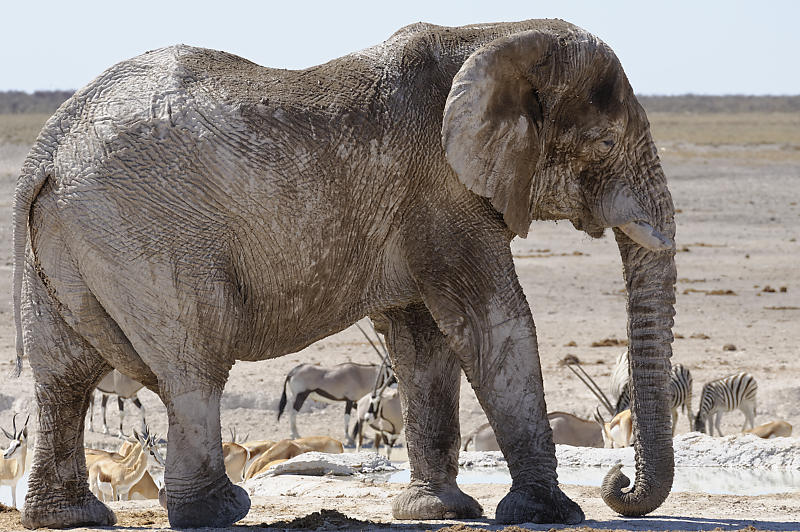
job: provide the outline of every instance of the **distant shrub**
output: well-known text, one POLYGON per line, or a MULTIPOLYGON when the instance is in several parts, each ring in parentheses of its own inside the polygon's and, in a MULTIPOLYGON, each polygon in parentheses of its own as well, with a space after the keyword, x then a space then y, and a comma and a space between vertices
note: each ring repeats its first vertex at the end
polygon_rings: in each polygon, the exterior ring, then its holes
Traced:
POLYGON ((64 101, 71 97, 74 91, 38 91, 31 93, 20 91, 0 91, 0 114, 44 113, 52 114, 64 101))
POLYGON ((636 95, 639 101, 648 113, 656 112, 685 113, 743 113, 756 112, 767 113, 800 112, 800 95, 790 96, 755 96, 741 95, 711 96, 688 94, 684 95, 670 96, 636 95))
MULTIPOLYGON (((698 113, 711 113, 776 112, 800 112, 800 95, 790 96, 754 96, 740 95, 712 96, 687 94, 674 96, 636 95, 647 112, 698 113)), ((0 91, 0 114, 41 113, 52 113, 67 99, 72 95, 74 91, 37 91, 33 93, 18 91, 0 91)))

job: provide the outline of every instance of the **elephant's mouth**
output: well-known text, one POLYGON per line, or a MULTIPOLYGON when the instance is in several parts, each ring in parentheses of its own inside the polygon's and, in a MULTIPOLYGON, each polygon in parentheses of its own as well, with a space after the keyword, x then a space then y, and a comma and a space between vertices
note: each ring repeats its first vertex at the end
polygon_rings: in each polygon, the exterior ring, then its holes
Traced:
POLYGON ((599 238, 603 236, 605 230, 604 226, 596 222, 593 218, 589 217, 588 219, 578 218, 570 219, 571 222, 576 229, 584 232, 593 238, 599 238))

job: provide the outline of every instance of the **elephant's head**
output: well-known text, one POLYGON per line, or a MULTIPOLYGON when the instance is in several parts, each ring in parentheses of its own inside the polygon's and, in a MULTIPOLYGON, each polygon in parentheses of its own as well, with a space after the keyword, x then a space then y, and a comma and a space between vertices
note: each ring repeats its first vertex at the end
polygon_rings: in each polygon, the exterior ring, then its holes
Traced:
POLYGON ((625 493, 620 489, 630 482, 616 468, 605 479, 602 494, 609 507, 625 515, 643 515, 657 508, 670 492, 673 475, 673 458, 667 386, 671 352, 675 273, 674 258, 674 209, 644 111, 638 103, 616 56, 607 45, 579 28, 560 21, 550 21, 540 29, 513 34, 488 43, 470 55, 454 78, 445 109, 442 136, 447 159, 466 188, 489 199, 513 232, 524 238, 533 219, 567 219, 594 238, 602 235, 605 228, 612 227, 621 253, 628 294, 628 325, 632 403, 638 472, 633 489, 625 493))

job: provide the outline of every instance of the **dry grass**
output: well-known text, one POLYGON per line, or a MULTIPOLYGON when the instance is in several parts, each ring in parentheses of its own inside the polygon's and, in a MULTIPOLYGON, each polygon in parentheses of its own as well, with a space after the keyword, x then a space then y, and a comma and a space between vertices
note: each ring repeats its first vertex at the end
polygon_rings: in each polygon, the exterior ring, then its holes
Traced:
POLYGON ((648 115, 650 120, 652 133, 657 143, 680 142, 702 145, 718 146, 727 144, 746 145, 785 144, 800 147, 800 113, 725 113, 703 114, 673 113, 652 113, 648 115))
POLYGON ((36 138, 39 132, 50 115, 46 113, 33 113, 29 114, 0 114, 0 143, 9 144, 15 144, 32 145, 36 138))
POLYGON ((678 113, 649 113, 652 134, 663 156, 693 157, 762 160, 772 162, 800 160, 800 113, 712 113, 700 114, 678 113))

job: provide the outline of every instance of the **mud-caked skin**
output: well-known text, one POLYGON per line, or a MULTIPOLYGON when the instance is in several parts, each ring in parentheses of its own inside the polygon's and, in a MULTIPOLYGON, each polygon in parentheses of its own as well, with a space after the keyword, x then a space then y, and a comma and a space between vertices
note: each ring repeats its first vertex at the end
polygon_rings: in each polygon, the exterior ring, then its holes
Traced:
POLYGON ((380 45, 301 71, 269 69, 224 52, 181 46, 157 50, 115 65, 69 99, 46 124, 24 164, 14 197, 14 293, 19 358, 26 354, 33 368, 40 414, 35 458, 22 520, 25 527, 113 524, 114 515, 88 492, 82 447, 83 421, 93 386, 113 367, 157 392, 167 408, 170 425, 164 496, 172 526, 225 526, 247 514, 248 496, 225 478, 220 439, 219 399, 234 361, 268 359, 297 351, 370 315, 386 335, 400 388, 412 481, 392 506, 397 518, 477 517, 483 509, 457 487, 459 372, 465 371, 509 464, 514 486, 497 511, 499 521, 579 522, 584 514, 558 489, 553 440, 547 419, 534 322, 515 272, 509 243, 515 235, 526 236, 532 220, 565 219, 595 238, 612 227, 620 250, 627 289, 631 386, 637 462, 635 488, 622 494, 619 479, 604 484, 603 497, 615 511, 636 516, 658 507, 671 490, 672 448, 667 393, 675 278, 673 205, 644 114, 613 51, 585 30, 555 19, 450 28, 424 24, 407 26, 380 45))
POLYGON ((558 487, 551 487, 543 493, 533 488, 525 486, 520 488, 513 488, 500 502, 496 510, 495 519, 501 523, 507 524, 524 522, 543 523, 555 523, 576 524, 582 522, 585 517, 580 507, 566 496, 558 487))
POLYGON ((394 519, 415 519, 430 520, 453 519, 472 519, 482 517, 483 509, 477 501, 459 489, 454 481, 445 486, 439 485, 429 485, 422 481, 412 480, 403 492, 394 499, 392 507, 394 519))
POLYGON ((239 486, 233 485, 229 481, 218 488, 210 490, 183 504, 171 503, 167 493, 167 506, 170 525, 176 528, 225 527, 245 517, 250 509, 250 500, 246 490, 239 486))

